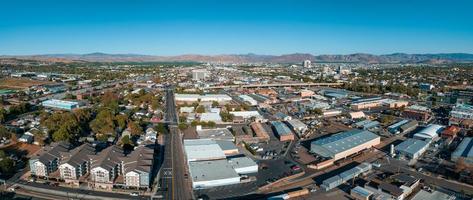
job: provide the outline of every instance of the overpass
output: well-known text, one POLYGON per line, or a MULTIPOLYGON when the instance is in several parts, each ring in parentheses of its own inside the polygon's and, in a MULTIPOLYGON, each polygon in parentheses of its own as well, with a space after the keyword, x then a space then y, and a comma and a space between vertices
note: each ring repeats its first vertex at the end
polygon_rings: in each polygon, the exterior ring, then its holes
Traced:
POLYGON ((216 86, 206 87, 202 89, 217 89, 236 88, 254 88, 273 87, 303 87, 318 86, 325 87, 336 86, 340 86, 344 84, 342 83, 275 83, 271 84, 259 84, 239 85, 234 85, 216 86))

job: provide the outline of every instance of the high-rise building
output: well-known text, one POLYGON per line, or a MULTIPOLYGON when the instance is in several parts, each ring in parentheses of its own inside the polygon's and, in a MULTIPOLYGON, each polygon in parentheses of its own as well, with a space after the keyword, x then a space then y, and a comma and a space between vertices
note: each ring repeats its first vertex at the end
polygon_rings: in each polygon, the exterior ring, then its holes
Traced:
POLYGON ((199 69, 197 70, 193 70, 192 73, 192 79, 197 81, 201 80, 205 80, 209 74, 207 70, 203 69, 199 69))
POLYGON ((303 63, 303 67, 307 68, 311 67, 311 61, 309 60, 304 60, 303 63))

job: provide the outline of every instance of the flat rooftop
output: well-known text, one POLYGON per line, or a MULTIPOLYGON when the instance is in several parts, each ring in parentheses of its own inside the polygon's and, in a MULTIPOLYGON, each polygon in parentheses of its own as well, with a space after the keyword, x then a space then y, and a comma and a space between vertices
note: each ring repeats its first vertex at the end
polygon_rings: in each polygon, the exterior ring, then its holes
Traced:
POLYGON ((331 136, 313 141, 310 146, 317 145, 321 146, 331 152, 335 154, 345 151, 377 138, 379 138, 379 136, 369 131, 365 130, 355 129, 347 131, 331 135, 331 136))
POLYGON ((189 165, 190 174, 192 177, 193 182, 208 181, 226 179, 235 178, 239 177, 238 173, 234 170, 227 160, 215 160, 211 161, 190 162, 189 165))

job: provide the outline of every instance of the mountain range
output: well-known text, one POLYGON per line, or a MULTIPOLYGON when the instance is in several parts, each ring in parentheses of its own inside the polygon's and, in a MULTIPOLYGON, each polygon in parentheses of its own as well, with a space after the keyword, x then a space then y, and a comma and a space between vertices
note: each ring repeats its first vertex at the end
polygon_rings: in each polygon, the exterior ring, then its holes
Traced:
POLYGON ((133 54, 116 54, 94 53, 88 54, 50 54, 38 55, 16 56, 0 56, 0 59, 11 58, 30 60, 35 60, 57 62, 72 62, 76 61, 87 62, 198 62, 241 63, 300 63, 304 60, 309 60, 313 62, 341 62, 364 63, 426 63, 435 64, 459 62, 473 62, 473 54, 461 53, 418 54, 412 54, 398 53, 381 55, 367 54, 362 53, 343 55, 315 55, 304 53, 299 53, 280 55, 237 54, 208 55, 190 54, 174 56, 161 56, 133 54))

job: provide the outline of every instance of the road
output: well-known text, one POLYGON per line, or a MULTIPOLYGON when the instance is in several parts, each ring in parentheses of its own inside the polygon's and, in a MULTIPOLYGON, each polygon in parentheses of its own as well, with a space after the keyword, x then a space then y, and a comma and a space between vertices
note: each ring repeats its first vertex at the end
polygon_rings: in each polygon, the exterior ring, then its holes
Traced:
POLYGON ((188 181, 184 175, 187 174, 186 165, 187 167, 184 157, 182 141, 182 137, 177 125, 178 125, 178 118, 176 110, 174 95, 174 89, 169 87, 166 91, 166 111, 165 120, 164 120, 168 127, 169 133, 164 136, 164 150, 163 163, 159 175, 159 179, 160 189, 157 193, 163 196, 161 198, 174 200, 175 199, 183 200, 192 199, 192 190, 188 181))

